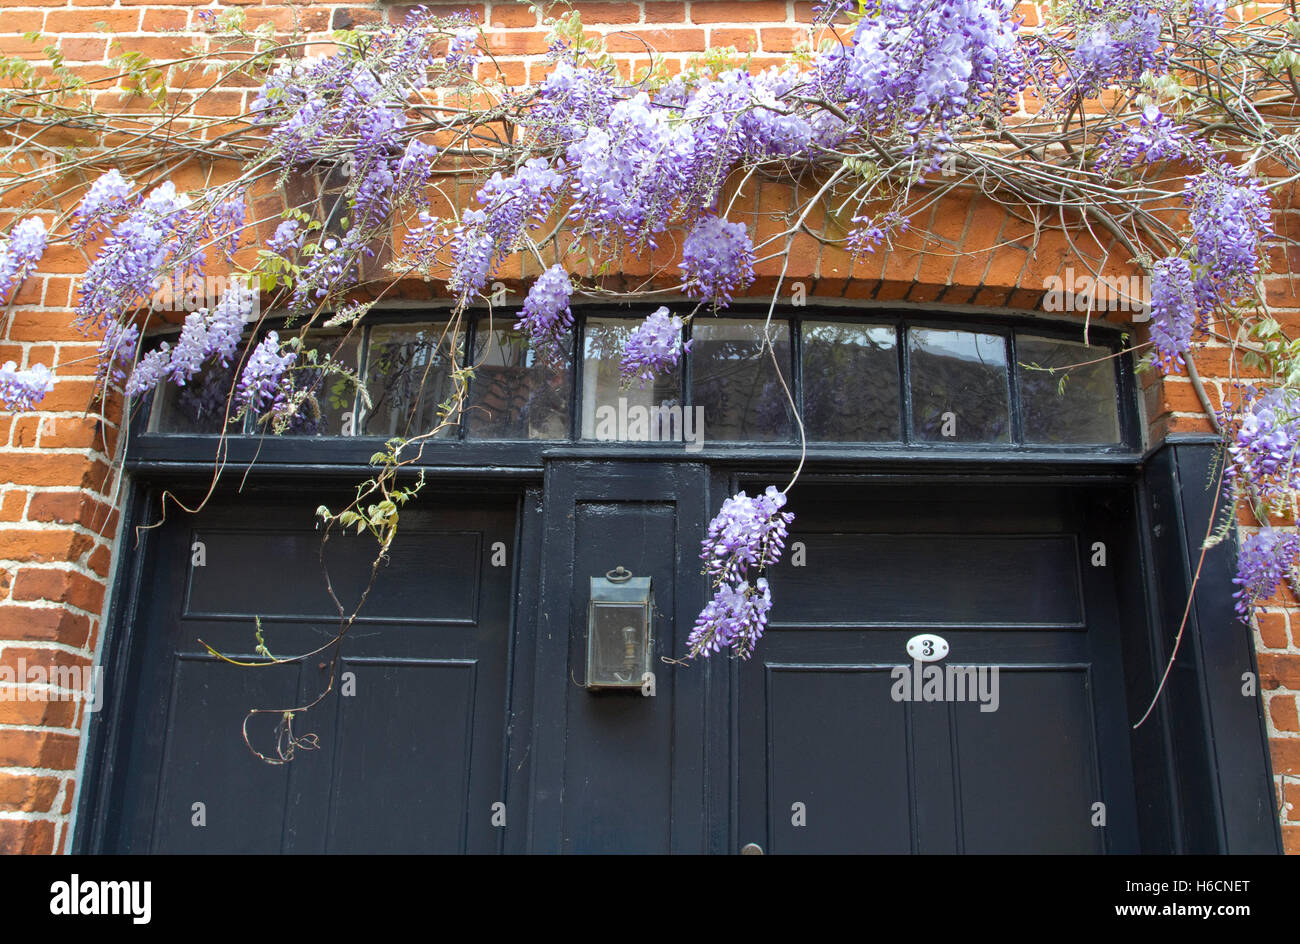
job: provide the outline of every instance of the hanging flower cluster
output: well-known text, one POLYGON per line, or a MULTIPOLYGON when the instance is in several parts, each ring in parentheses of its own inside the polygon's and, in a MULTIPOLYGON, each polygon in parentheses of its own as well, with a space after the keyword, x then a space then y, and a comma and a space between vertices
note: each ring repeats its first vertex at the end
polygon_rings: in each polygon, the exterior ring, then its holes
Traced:
POLYGON ((560 341, 572 325, 572 315, 569 304, 572 287, 568 274, 560 264, 547 269, 534 283, 522 307, 520 321, 514 326, 525 331, 534 345, 556 356, 562 355, 560 341))
POLYGON ((51 370, 43 364, 37 364, 26 370, 19 370, 14 361, 8 361, 0 369, 0 401, 6 410, 13 411, 29 410, 53 389, 54 379, 51 370))
POLYGON ((1155 349, 1155 361, 1165 374, 1178 372, 1185 363, 1184 354, 1191 346, 1193 332, 1198 322, 1196 291, 1191 266, 1184 258, 1174 256, 1160 260, 1152 267, 1150 308, 1151 314, 1151 336, 1155 349))
POLYGON ((1297 561, 1300 556, 1300 536, 1267 528, 1262 531, 1246 535, 1241 541, 1238 553, 1238 573, 1232 582, 1241 588, 1233 594, 1238 615, 1245 620, 1256 605, 1272 596, 1284 580, 1295 580, 1297 561))
POLYGON ((164 342, 140 360, 127 383, 126 390, 129 395, 138 396, 152 389, 161 381, 168 380, 178 386, 184 386, 210 360, 224 366, 228 365, 241 340, 244 327, 257 299, 250 289, 236 287, 228 290, 210 312, 206 307, 188 315, 174 347, 164 342))
POLYGON ((741 223, 728 222, 717 216, 706 216, 699 221, 684 241, 681 266, 683 291, 689 296, 701 300, 708 300, 720 307, 730 304, 734 293, 741 291, 754 281, 754 252, 747 228, 741 223))
POLYGON ((749 497, 743 490, 725 501, 717 516, 710 523, 701 553, 705 568, 715 587, 713 600, 700 615, 687 641, 691 656, 704 655, 729 647, 742 658, 749 658, 764 630, 772 600, 767 580, 760 575, 751 586, 751 571, 759 574, 779 561, 794 515, 781 510, 787 502, 786 494, 770 485, 762 496, 749 497))
POLYGON ((1263 391, 1249 387, 1245 393, 1241 415, 1233 441, 1228 446, 1229 465, 1224 473, 1228 481, 1252 489, 1255 496, 1266 502, 1275 502, 1300 489, 1300 467, 1297 462, 1300 445, 1300 394, 1286 388, 1274 388, 1263 391))
POLYGON ((277 332, 271 330, 252 352, 240 376, 235 392, 235 403, 237 407, 247 407, 256 414, 276 410, 282 406, 290 392, 287 373, 296 360, 296 352, 280 353, 281 343, 277 332))
POLYGON ((0 303, 8 302, 45 252, 47 235, 44 221, 39 217, 29 217, 15 226, 7 240, 0 244, 0 303))
POLYGON ((1275 235, 1272 228, 1270 200, 1261 183, 1252 179, 1242 170, 1215 161, 1201 174, 1189 179, 1185 191, 1194 248, 1194 259, 1200 270, 1196 285, 1198 302, 1206 309, 1235 302, 1253 293, 1260 270, 1260 244, 1275 235))
POLYGON ((1168 55, 1160 39, 1164 20, 1159 5, 1141 0, 1074 0, 1067 12, 1066 22, 1073 26, 1075 35, 1071 45, 1063 48, 1068 65, 1058 80, 1063 90, 1093 97, 1103 88, 1114 85, 1135 83, 1147 70, 1164 71, 1168 55))
POLYGON ((683 320, 678 316, 671 316, 667 307, 661 307, 650 315, 637 327, 626 341, 620 367, 621 378, 626 385, 634 378, 639 378, 642 387, 656 376, 677 366, 683 353, 689 351, 691 342, 682 343, 683 320))
POLYGON ((1013 18, 1013 0, 920 0, 916 2, 866 1, 851 42, 820 57, 815 70, 817 89, 834 100, 842 103, 851 120, 876 137, 904 133, 941 146, 951 140, 951 132, 958 119, 1002 115, 1024 83, 1024 64, 1016 39, 1018 24, 1013 18))

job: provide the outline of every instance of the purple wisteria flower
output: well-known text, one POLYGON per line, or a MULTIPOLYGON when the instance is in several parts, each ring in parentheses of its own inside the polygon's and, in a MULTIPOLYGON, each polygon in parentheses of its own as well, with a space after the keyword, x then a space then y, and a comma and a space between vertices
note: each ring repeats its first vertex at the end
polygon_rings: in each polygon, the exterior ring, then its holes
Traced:
POLYGON ((161 342, 158 347, 144 355, 136 364, 127 382, 126 392, 129 397, 137 397, 153 389, 168 376, 171 370, 171 350, 168 342, 161 342))
POLYGON ((726 221, 720 217, 710 215, 702 218, 684 240, 681 266, 683 289, 687 295, 698 300, 711 300, 716 306, 724 307, 730 303, 735 292, 741 291, 754 281, 754 251, 747 229, 742 223, 726 221))
POLYGON ((674 206, 682 201, 696 205, 711 201, 716 187, 708 182, 719 175, 718 164, 724 162, 724 155, 711 156, 712 165, 699 163, 692 126, 686 122, 674 123, 667 109, 653 106, 646 92, 615 103, 605 124, 588 128, 585 135, 569 144, 566 155, 573 205, 571 213, 577 232, 591 236, 599 246, 612 246, 622 239, 628 246, 656 248, 655 236, 667 228, 674 206))
POLYGON ((762 496, 749 497, 743 490, 724 502, 719 512, 710 523, 700 556, 705 562, 705 570, 716 582, 735 583, 747 580, 750 568, 761 570, 776 563, 780 558, 788 532, 788 525, 795 519, 792 513, 781 511, 787 500, 785 493, 770 485, 762 496))
POLYGON ((1194 35, 1198 37, 1211 36, 1222 26, 1226 16, 1226 0, 1192 0, 1188 21, 1194 35))
POLYGON ((1273 236, 1270 199, 1262 183, 1253 179, 1243 170, 1220 163, 1209 165, 1204 173, 1188 179, 1183 199, 1190 206, 1189 221, 1195 246, 1194 258, 1199 270, 1196 286, 1198 304, 1205 310, 1224 304, 1231 304, 1253 293, 1260 267, 1260 242, 1273 236))
POLYGON ((533 158, 522 165, 513 175, 505 176, 496 171, 479 191, 476 198, 484 208, 465 211, 453 234, 452 247, 453 269, 448 286, 464 303, 483 288, 495 264, 518 245, 526 231, 540 225, 551 212, 564 180, 543 158, 533 158))
POLYGON ((1137 127, 1126 126, 1111 133, 1099 148, 1099 155, 1096 165, 1097 169, 1112 173, 1118 169, 1159 162, 1185 160, 1199 164, 1208 158, 1208 149, 1204 142, 1192 141, 1184 128, 1178 126, 1155 105, 1147 105, 1143 110, 1137 127))
POLYGON ((1198 323, 1197 299, 1191 266, 1184 258, 1174 256, 1160 260, 1153 265, 1151 274, 1150 329, 1151 338, 1154 343, 1154 360, 1165 374, 1178 373, 1185 362, 1184 355, 1191 345, 1193 331, 1198 323))
POLYGON ((689 351, 691 342, 682 343, 683 320, 678 316, 671 316, 667 307, 660 307, 645 319, 627 339, 620 365, 621 379, 626 385, 635 377, 640 379, 642 387, 657 375, 677 366, 683 353, 689 351))
POLYGON ((247 203, 242 195, 236 195, 216 205, 203 219, 206 240, 216 243, 229 258, 238 248, 248 210, 247 203))
POLYGON ((1236 433, 1228 448, 1229 465, 1224 473, 1229 482, 1251 487, 1260 499, 1267 502, 1286 498, 1300 487, 1300 468, 1297 464, 1297 453, 1300 449, 1300 394, 1285 388, 1275 388, 1262 392, 1254 388, 1247 388, 1236 433))
POLYGON ((732 585, 724 584, 716 589, 713 597, 699 615, 687 642, 690 657, 705 656, 730 648, 742 659, 749 659, 765 630, 772 602, 768 580, 759 577, 754 588, 747 584, 732 585))
POLYGON ((236 388, 235 399, 237 406, 250 408, 254 413, 261 413, 268 409, 274 410, 283 404, 289 392, 289 384, 285 375, 296 360, 296 352, 280 353, 280 340, 277 332, 271 331, 253 351, 245 365, 236 388))
POLYGON ((433 172, 433 163, 437 155, 437 148, 416 138, 409 142, 398 164, 397 175, 397 190, 400 197, 409 200, 417 200, 433 172))
POLYGON ((53 388, 54 382, 53 375, 49 368, 41 364, 36 364, 25 370, 19 370, 14 361, 8 361, 0 369, 0 402, 6 410, 13 412, 30 410, 53 388))
POLYGON ((1300 553, 1300 537, 1293 533, 1285 533, 1268 528, 1259 532, 1246 535, 1239 544, 1237 576, 1232 581, 1241 588, 1233 596, 1236 601, 1235 609, 1243 621, 1247 620, 1253 607, 1272 596, 1283 580, 1295 580, 1297 557, 1300 553))
POLYGON ((562 58, 537 88, 537 101, 528 113, 527 121, 540 145, 566 144, 585 135, 588 128, 601 126, 607 122, 616 97, 615 84, 616 76, 609 70, 577 66, 562 58))
MULTIPOLYGON (((166 268, 170 255, 179 245, 178 233, 186 229, 188 200, 177 194, 173 185, 169 182, 153 190, 109 235, 82 280, 81 293, 75 309, 77 325, 84 330, 105 325, 109 321, 120 320, 143 299, 149 297, 166 268)), ((201 257, 196 255, 187 260, 186 268, 196 274, 202 274, 201 257)))
MULTIPOLYGON (((497 259, 496 241, 490 233, 486 232, 486 214, 481 210, 469 210, 464 213, 460 223, 454 231, 452 248, 453 268, 448 282, 450 290, 464 302, 483 289, 497 259)), ((437 221, 430 220, 427 226, 436 227, 437 221)))
POLYGON ((189 314, 185 320, 179 337, 172 352, 168 376, 172 382, 178 386, 184 386, 189 379, 198 373, 207 355, 209 345, 206 312, 201 311, 189 314))
POLYGON ((116 169, 111 169, 99 177, 91 186, 74 211, 69 229, 73 238, 79 241, 92 237, 112 220, 129 209, 133 184, 116 169))
POLYGON ((891 210, 877 219, 869 215, 863 215, 852 217, 855 228, 849 231, 846 241, 846 248, 853 255, 860 258, 868 253, 872 253, 895 232, 905 232, 910 224, 907 218, 897 211, 891 210))
POLYGON ((251 288, 237 285, 227 290, 207 316, 205 358, 211 358, 223 366, 228 366, 242 339, 244 325, 250 321, 258 301, 257 292, 251 288))
POLYGON ((1023 82, 1023 67, 1015 40, 1017 24, 1012 15, 1015 5, 1011 0, 937 0, 921 4, 899 0, 871 0, 858 6, 865 15, 858 21, 850 46, 835 46, 818 58, 814 78, 821 92, 840 104, 853 121, 873 134, 920 133, 931 117, 940 127, 935 140, 943 142, 945 126, 958 117, 981 114, 995 117, 1005 111, 1023 82))
POLYGON ((97 385, 108 381, 119 385, 125 380, 134 362, 140 335, 138 326, 133 323, 124 324, 114 321, 109 323, 98 348, 97 385))
POLYGON ((44 222, 41 218, 33 216, 18 223, 11 232, 8 239, 0 245, 0 303, 7 303, 43 255, 47 244, 47 234, 44 222))
POLYGON ((1069 54, 1068 67, 1058 82, 1064 90, 1075 90, 1085 95, 1094 95, 1104 87, 1121 83, 1134 83, 1148 70, 1162 71, 1166 62, 1166 52, 1159 40, 1164 18, 1151 4, 1137 0, 1083 0, 1076 5, 1074 46, 1069 54))
POLYGON ((470 72, 478 61, 479 55, 477 47, 478 35, 477 29, 467 27, 455 31, 449 38, 446 59, 446 68, 450 71, 460 70, 470 72))
POLYGON ((557 355, 561 353, 560 340, 572 325, 572 315, 570 305, 572 286, 568 273, 562 265, 554 265, 541 274, 533 284, 522 307, 519 322, 514 326, 526 332, 535 347, 557 355))
POLYGON ((281 222, 267 243, 268 249, 282 256, 287 256, 293 251, 301 247, 306 234, 302 230, 300 222, 295 219, 289 219, 281 222))

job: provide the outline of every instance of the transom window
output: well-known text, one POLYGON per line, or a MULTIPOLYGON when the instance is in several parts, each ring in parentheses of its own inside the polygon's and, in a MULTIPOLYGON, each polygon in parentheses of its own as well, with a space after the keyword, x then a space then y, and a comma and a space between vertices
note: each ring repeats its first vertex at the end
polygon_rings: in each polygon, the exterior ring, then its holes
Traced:
MULTIPOLYGON (((508 319, 473 317, 457 342, 456 360, 475 366, 463 411, 436 434, 442 440, 489 441, 553 440, 659 442, 654 417, 690 413, 708 443, 798 443, 798 425, 788 398, 795 397, 809 445, 828 444, 1133 449, 1126 394, 1128 378, 1116 337, 1093 332, 1092 344, 1084 344, 1077 328, 951 324, 908 317, 852 320, 829 314, 772 320, 767 328, 773 347, 763 346, 764 319, 701 315, 685 330, 690 348, 678 367, 647 382, 622 383, 620 363, 625 342, 640 318, 592 313, 578 319, 569 362, 558 366, 536 353, 508 319)), ((365 380, 369 405, 344 377, 321 370, 295 370, 292 382, 311 394, 285 434, 295 436, 409 437, 435 427, 441 406, 454 400, 453 365, 444 322, 404 320, 373 324, 350 335, 312 331, 307 342, 365 380)), ((199 383, 163 390, 150 409, 149 433, 220 433, 231 377, 211 368, 199 383)), ((258 434, 258 420, 250 417, 234 434, 258 434)))

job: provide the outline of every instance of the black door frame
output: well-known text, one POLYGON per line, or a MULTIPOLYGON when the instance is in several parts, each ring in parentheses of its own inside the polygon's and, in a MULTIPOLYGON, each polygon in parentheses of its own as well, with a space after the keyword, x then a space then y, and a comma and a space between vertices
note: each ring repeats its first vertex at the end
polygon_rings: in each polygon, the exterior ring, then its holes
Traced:
MULTIPOLYGON (((1242 676, 1258 673, 1252 636, 1232 615, 1233 548, 1224 543, 1207 554, 1175 670, 1153 717, 1131 736, 1143 852, 1158 853, 1281 853, 1282 846, 1261 694, 1242 695, 1242 676)), ((1213 496, 1205 486, 1216 448, 1207 436, 1171 438, 1145 457, 1007 456, 953 452, 948 456, 902 457, 841 450, 811 456, 804 481, 984 482, 1106 485, 1130 495, 1134 514, 1115 567, 1123 569, 1126 625, 1126 685, 1130 717, 1143 711, 1173 644, 1195 570, 1213 496)), ((440 490, 514 493, 518 501, 514 626, 511 635, 508 809, 513 813, 503 847, 506 852, 556 851, 556 820, 544 797, 539 816, 519 816, 536 802, 536 786, 554 782, 537 747, 555 735, 537 709, 553 685, 560 649, 543 645, 541 614, 574 576, 542 560, 556 520, 544 511, 552 482, 543 478, 550 461, 596 460, 644 466, 646 483, 660 482, 681 461, 706 466, 703 506, 710 513, 745 480, 784 484, 792 464, 760 447, 714 448, 693 456, 631 446, 614 448, 498 444, 490 457, 462 448, 449 464, 428 450, 421 467, 440 490)), ((160 491, 185 484, 206 487, 212 472, 210 461, 162 461, 155 455, 129 463, 123 514, 125 527, 112 584, 112 607, 104 624, 104 709, 91 716, 73 846, 75 853, 102 851, 120 727, 126 717, 132 681, 115 670, 132 664, 134 619, 149 533, 135 528, 157 520, 160 491)), ((708 776, 702 781, 701 826, 679 850, 723 853, 733 850, 737 827, 730 777, 708 776)), ((370 472, 357 463, 272 462, 249 470, 249 487, 301 491, 304 481, 354 483, 370 472)), ((709 670, 700 703, 704 718, 735 717, 736 665, 728 671, 709 670)), ((735 770, 735 738, 704 733, 703 762, 707 770, 735 770)), ((678 609, 703 606, 708 590, 701 575, 694 599, 679 591, 678 609)), ((231 466, 223 479, 229 489, 241 481, 244 469, 231 466)), ((687 543, 677 551, 685 559, 697 552, 687 543)))

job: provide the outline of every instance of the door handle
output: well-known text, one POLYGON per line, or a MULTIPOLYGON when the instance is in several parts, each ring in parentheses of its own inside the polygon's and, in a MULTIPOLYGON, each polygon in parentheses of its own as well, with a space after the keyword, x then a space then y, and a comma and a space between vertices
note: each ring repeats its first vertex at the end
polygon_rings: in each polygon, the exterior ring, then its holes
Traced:
POLYGON ((763 855, 764 851, 762 847, 755 843, 748 843, 741 848, 740 855, 763 855))

